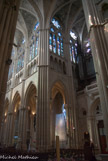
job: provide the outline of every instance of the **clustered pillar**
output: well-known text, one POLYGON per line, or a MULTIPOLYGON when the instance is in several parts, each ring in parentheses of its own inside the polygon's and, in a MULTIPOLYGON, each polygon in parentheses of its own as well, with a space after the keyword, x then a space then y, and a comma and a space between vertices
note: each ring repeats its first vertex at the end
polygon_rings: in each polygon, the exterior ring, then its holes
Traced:
POLYGON ((104 123, 106 131, 106 135, 107 147, 108 147, 108 111, 108 87, 107 89, 108 83, 108 53, 107 55, 108 50, 108 46, 105 35, 104 26, 104 22, 102 22, 102 19, 100 19, 99 13, 95 3, 93 0, 89 1, 90 0, 82 0, 83 4, 84 12, 85 12, 86 22, 89 34, 90 34, 90 38, 91 46, 93 57, 96 74, 99 91, 101 104, 102 109, 104 118, 104 123))
POLYGON ((38 74, 38 93, 37 110, 37 128, 38 130, 36 132, 36 142, 37 148, 38 148, 42 151, 47 151, 50 145, 50 110, 49 93, 48 85, 49 79, 49 29, 41 29, 39 33, 39 57, 38 74))
POLYGON ((5 93, 6 93, 7 81, 9 66, 11 62, 10 58, 11 54, 12 47, 14 36, 16 25, 18 13, 20 2, 20 0, 12 0, 8 1, 6 0, 1 0, 0 3, 0 23, 1 21, 0 26, 0 59, 0 128, 1 126, 1 120, 3 112, 4 103, 5 93))

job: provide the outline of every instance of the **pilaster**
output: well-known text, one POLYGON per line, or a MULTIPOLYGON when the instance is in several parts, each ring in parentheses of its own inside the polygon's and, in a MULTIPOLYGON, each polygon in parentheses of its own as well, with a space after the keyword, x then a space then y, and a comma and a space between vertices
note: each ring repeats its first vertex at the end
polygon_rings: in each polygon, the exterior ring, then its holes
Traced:
POLYGON ((39 57, 38 74, 38 94, 37 111, 37 121, 36 119, 37 125, 37 129, 36 134, 37 148, 41 151, 47 151, 50 145, 50 108, 49 91, 49 85, 48 87, 49 81, 49 29, 43 29, 39 31, 39 57))

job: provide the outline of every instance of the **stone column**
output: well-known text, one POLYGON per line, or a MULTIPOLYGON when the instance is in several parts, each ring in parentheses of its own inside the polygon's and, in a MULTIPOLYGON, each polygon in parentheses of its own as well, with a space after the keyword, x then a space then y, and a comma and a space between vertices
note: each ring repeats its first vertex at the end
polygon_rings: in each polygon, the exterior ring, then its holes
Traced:
POLYGON ((39 32, 39 57, 38 74, 38 94, 37 111, 37 127, 36 136, 37 148, 41 150, 42 151, 47 151, 50 145, 50 107, 49 90, 49 29, 41 29, 39 32))
POLYGON ((97 122, 95 118, 96 117, 90 116, 88 116, 87 120, 89 135, 90 133, 90 140, 92 140, 94 144, 95 148, 100 149, 99 141, 97 127, 97 122))
POLYGON ((5 144, 6 142, 6 146, 11 146, 9 145, 13 142, 11 142, 11 137, 10 137, 12 130, 11 132, 12 128, 13 128, 11 123, 13 122, 11 122, 12 114, 10 111, 7 116, 7 120, 6 131, 5 140, 6 140, 5 144))
POLYGON ((70 31, 68 28, 67 31, 65 32, 66 38, 65 36, 64 49, 64 53, 65 53, 67 54, 63 56, 67 59, 68 64, 67 62, 66 67, 66 68, 68 83, 68 89, 69 95, 70 95, 72 96, 68 98, 68 102, 67 103, 69 107, 68 106, 69 110, 69 120, 70 136, 70 148, 77 148, 78 144, 78 140, 77 127, 77 123, 76 119, 77 121, 76 108, 76 98, 75 94, 76 95, 74 87, 74 81, 72 68, 72 64, 70 58, 70 33, 69 35, 70 31))
POLYGON ((27 123, 28 117, 27 119, 28 115, 28 110, 25 106, 23 118, 23 127, 22 131, 23 129, 22 136, 22 149, 25 150, 27 149, 26 138, 27 140, 27 123))
POLYGON ((108 83, 108 53, 107 55, 108 49, 108 45, 105 36, 104 27, 103 23, 102 23, 100 18, 99 13, 93 0, 89 1, 90 0, 82 0, 84 10, 85 14, 86 22, 88 30, 88 31, 90 34, 90 38, 91 46, 93 57, 96 74, 97 82, 99 90, 100 98, 102 109, 103 114, 104 118, 104 123, 106 131, 106 135, 107 147, 108 147, 108 111, 108 91, 107 87, 108 83))
POLYGON ((23 131, 23 125, 24 111, 26 109, 22 106, 20 106, 19 112, 19 116, 18 129, 18 142, 17 149, 22 149, 22 145, 23 131))
POLYGON ((19 113, 19 124, 18 135, 19 139, 18 144, 18 149, 22 149, 26 150, 27 149, 26 142, 26 126, 27 128, 26 124, 27 114, 27 110, 28 110, 26 106, 25 108, 25 99, 24 101, 25 97, 25 82, 27 75, 27 66, 28 54, 28 50, 27 43, 28 45, 27 41, 28 41, 27 39, 25 47, 24 62, 23 76, 22 83, 21 99, 21 105, 19 113))
POLYGON ((10 119, 9 124, 9 131, 7 131, 9 140, 8 141, 8 146, 12 146, 13 144, 13 136, 14 122, 14 113, 9 113, 10 117, 9 115, 10 119))
MULTIPOLYGON (((0 69, 1 67, 0 73, 1 77, 0 78, 0 109, 0 123, 1 125, 2 113, 3 113, 4 101, 6 90, 8 74, 9 66, 10 62, 9 61, 11 55, 12 45, 14 37, 15 30, 16 26, 17 16, 18 16, 18 12, 20 1, 21 0, 14 0, 16 1, 10 0, 11 1, 4 0, 1 7, 5 9, 0 10, 1 14, 3 15, 0 20, 1 21, 0 25, 5 24, 5 28, 3 25, 3 30, 1 31, 0 40, 1 41, 0 48, 1 53, 0 56, 0 69)), ((1 27, 2 29, 2 26, 1 27)))

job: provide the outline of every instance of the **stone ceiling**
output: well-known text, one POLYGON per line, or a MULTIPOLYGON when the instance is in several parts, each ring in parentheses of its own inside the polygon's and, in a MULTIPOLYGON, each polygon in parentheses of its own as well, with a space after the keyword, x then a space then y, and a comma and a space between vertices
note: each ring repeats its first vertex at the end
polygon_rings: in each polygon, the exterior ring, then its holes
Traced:
MULTIPOLYGON (((80 34, 82 32, 82 28, 84 31, 85 27, 85 20, 83 11, 82 6, 81 0, 55 0, 56 3, 53 5, 55 5, 53 9, 52 15, 54 15, 51 17, 54 17, 58 19, 61 25, 65 28, 67 27, 67 28, 71 30, 72 29, 76 31, 76 33, 80 34)), ((27 30, 28 37, 30 37, 31 34, 33 30, 33 28, 37 21, 38 21, 37 18, 36 6, 37 6, 39 10, 41 7, 42 9, 42 0, 21 0, 20 9, 20 13, 18 19, 19 25, 17 26, 21 26, 23 31, 27 30), (35 6, 33 4, 37 5, 35 6), (22 15, 22 19, 21 17, 22 15)), ((44 4, 46 3, 47 5, 50 1, 50 4, 53 3, 54 0, 43 0, 44 4)), ((83 40, 86 35, 87 37, 87 31, 86 29, 84 35, 83 40)), ((43 7, 47 7, 46 8, 46 10, 50 9, 45 5, 46 6, 43 5, 43 7)), ((18 38, 18 40, 21 42, 19 39, 20 39, 20 35, 18 38)), ((42 13, 40 9, 41 15, 42 13)), ((17 36, 19 35, 17 34, 16 34, 17 36)), ((21 38, 22 40, 22 37, 21 38)))

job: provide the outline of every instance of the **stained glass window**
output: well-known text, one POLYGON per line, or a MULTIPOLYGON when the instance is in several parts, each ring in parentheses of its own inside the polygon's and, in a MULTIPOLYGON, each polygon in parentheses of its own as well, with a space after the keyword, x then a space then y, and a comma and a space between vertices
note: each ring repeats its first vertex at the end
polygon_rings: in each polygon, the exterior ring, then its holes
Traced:
POLYGON ((49 48, 52 52, 52 34, 50 34, 49 39, 49 48))
POLYGON ((72 62, 72 47, 70 47, 70 59, 72 62))
POLYGON ((37 56, 38 52, 38 37, 36 37, 36 45, 35 52, 35 56, 37 56))
POLYGON ((54 29, 53 28, 49 29, 52 31, 50 32, 54 32, 54 29))
POLYGON ((57 36, 57 46, 58 54, 60 57, 60 38, 61 37, 57 36))
POLYGON ((73 61, 75 64, 75 53, 73 45, 72 47, 72 53, 73 61))
POLYGON ((54 33, 53 38, 53 52, 56 53, 56 37, 54 33))
POLYGON ((30 46, 30 58, 28 59, 32 60, 34 57, 34 48, 35 50, 34 45, 34 40, 33 42, 30 46))
POLYGON ((75 33, 71 31, 70 30, 70 35, 75 41, 77 38, 77 37, 75 33))
POLYGON ((61 56, 63 56, 63 39, 61 37, 61 56))
POLYGON ((62 36, 60 32, 59 31, 58 36, 62 36))
POLYGON ((34 32, 39 26, 39 22, 37 22, 34 28, 34 32))
POLYGON ((16 72, 19 72, 24 66, 24 51, 18 58, 17 67, 16 72))
POLYGON ((32 60, 34 57, 34 43, 33 41, 32 48, 32 60))
POLYGON ((50 31, 51 31, 49 37, 49 47, 50 51, 53 51, 53 53, 57 53, 59 56, 63 56, 63 43, 62 32, 61 34, 62 29, 59 23, 59 22, 55 19, 53 17, 51 26, 50 31))
POLYGON ((88 54, 91 50, 89 47, 87 50, 87 52, 88 54))
POLYGON ((12 64, 9 69, 8 78, 8 80, 12 78, 13 72, 14 71, 13 64, 12 64))
POLYGON ((25 43, 25 39, 23 39, 22 42, 23 45, 25 43))
POLYGON ((57 28, 59 29, 60 27, 59 22, 53 18, 52 21, 53 25, 57 28))

